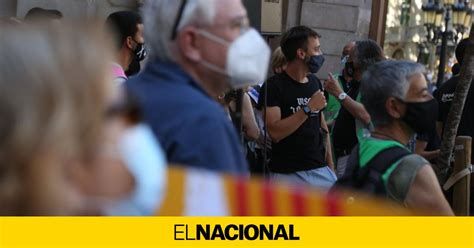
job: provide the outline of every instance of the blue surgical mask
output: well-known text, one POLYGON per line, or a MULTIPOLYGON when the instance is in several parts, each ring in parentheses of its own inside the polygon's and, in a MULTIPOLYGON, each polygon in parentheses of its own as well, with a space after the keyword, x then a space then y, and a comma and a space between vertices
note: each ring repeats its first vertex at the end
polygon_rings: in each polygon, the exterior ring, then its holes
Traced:
POLYGON ((349 56, 347 54, 346 56, 342 56, 341 58, 341 62, 340 63, 341 67, 344 67, 348 60, 349 56))
POLYGON ((307 64, 311 73, 316 73, 320 70, 324 63, 325 59, 323 55, 317 55, 315 56, 311 56, 307 64))
POLYGON ((120 141, 119 147, 119 151, 127 167, 134 178, 135 184, 135 188, 130 194, 119 200, 111 203, 105 208, 105 214, 115 216, 147 216, 154 215, 158 209, 163 196, 166 179, 166 162, 165 157, 151 129, 146 124, 140 124, 126 130, 120 141))

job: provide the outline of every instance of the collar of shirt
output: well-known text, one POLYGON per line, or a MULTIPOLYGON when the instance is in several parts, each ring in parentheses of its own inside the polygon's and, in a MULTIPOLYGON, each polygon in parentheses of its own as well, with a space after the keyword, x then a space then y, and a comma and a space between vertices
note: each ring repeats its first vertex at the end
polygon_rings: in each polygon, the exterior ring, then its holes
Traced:
MULTIPOLYGON (((148 74, 154 77, 158 77, 161 79, 159 83, 163 83, 184 84, 189 85, 208 97, 211 98, 193 78, 186 72, 181 68, 181 66, 176 63, 172 62, 166 62, 158 60, 154 60, 149 62, 143 74, 148 74)), ((149 82, 158 82, 158 81, 153 80, 149 82)))
POLYGON ((115 78, 122 78, 127 79, 127 77, 125 73, 125 72, 120 64, 116 63, 112 63, 112 68, 113 74, 115 78))

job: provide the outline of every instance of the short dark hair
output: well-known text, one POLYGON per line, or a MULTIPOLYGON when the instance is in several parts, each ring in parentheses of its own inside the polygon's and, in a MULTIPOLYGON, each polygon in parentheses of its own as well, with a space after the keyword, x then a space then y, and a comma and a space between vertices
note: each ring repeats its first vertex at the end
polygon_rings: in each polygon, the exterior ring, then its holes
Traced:
POLYGON ((382 48, 374 41, 369 39, 365 39, 367 40, 356 41, 356 44, 354 48, 354 55, 353 62, 359 66, 361 71, 364 72, 372 65, 378 62, 385 60, 385 57, 382 48))
POLYGON ((308 41, 310 37, 317 38, 321 38, 321 36, 315 31, 308 27, 304 26, 297 26, 288 30, 283 36, 281 41, 281 45, 282 51, 288 61, 292 61, 296 58, 298 49, 303 49, 306 51, 308 48, 308 41))
POLYGON ((115 41, 118 49, 122 47, 128 36, 134 37, 138 31, 137 24, 143 24, 142 17, 138 13, 131 11, 118 11, 120 12, 115 12, 108 16, 106 23, 106 27, 116 35, 115 41))
POLYGON ((31 9, 26 13, 25 20, 29 21, 48 20, 53 20, 62 19, 63 15, 60 11, 56 10, 43 9, 43 8, 36 7, 31 9))
POLYGON ((462 65, 463 62, 466 49, 469 43, 469 39, 467 38, 462 40, 461 40, 457 46, 455 52, 456 58, 459 64, 462 65))

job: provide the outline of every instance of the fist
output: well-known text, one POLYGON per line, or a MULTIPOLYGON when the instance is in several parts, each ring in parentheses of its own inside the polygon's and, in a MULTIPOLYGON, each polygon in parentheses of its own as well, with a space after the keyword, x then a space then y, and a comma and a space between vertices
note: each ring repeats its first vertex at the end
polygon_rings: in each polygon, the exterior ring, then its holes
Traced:
POLYGON ((323 92, 319 90, 313 94, 308 104, 308 106, 311 110, 312 111, 319 111, 325 108, 327 104, 326 99, 323 92))

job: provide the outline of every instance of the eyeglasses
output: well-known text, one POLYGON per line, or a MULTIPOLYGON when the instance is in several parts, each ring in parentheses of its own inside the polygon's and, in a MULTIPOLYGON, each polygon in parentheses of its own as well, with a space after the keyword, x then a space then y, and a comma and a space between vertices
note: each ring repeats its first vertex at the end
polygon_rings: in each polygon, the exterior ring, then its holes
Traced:
POLYGON ((187 3, 187 0, 182 0, 181 4, 179 8, 177 17, 176 18, 175 23, 174 23, 172 32, 171 36, 171 40, 175 40, 177 36, 177 30, 181 20, 184 10, 185 7, 187 3))

